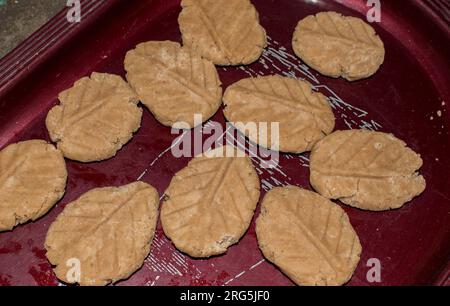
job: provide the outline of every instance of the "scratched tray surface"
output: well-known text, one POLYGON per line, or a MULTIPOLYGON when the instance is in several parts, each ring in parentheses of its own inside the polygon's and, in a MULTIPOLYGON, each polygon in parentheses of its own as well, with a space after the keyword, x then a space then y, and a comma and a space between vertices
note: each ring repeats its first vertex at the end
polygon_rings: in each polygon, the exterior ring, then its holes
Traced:
MULTIPOLYGON (((417 50, 397 38, 401 30, 406 34, 408 25, 396 24, 389 12, 390 7, 384 7, 385 17, 380 25, 374 26, 386 45, 386 60, 380 71, 370 79, 354 83, 319 76, 294 56, 291 47, 292 34, 299 19, 322 10, 335 10, 348 15, 363 16, 356 11, 366 9, 359 1, 348 1, 356 10, 331 1, 276 1, 254 0, 268 34, 268 46, 259 62, 246 67, 218 68, 224 88, 243 77, 277 74, 306 79, 318 90, 329 97, 337 119, 337 129, 364 128, 394 133, 422 155, 424 162, 422 172, 429 184, 425 193, 400 210, 373 214, 344 206, 361 240, 363 250, 360 263, 349 285, 367 285, 367 261, 371 258, 378 258, 382 264, 381 284, 390 285, 438 283, 448 261, 450 243, 449 226, 450 222, 448 173, 450 169, 447 158, 449 150, 448 121, 449 117, 443 96, 448 94, 447 89, 439 86, 446 83, 428 76, 435 63, 421 59, 417 50)), ((180 9, 178 1, 133 1, 118 1, 106 13, 98 17, 93 25, 77 34, 42 65, 0 97, 0 147, 16 141, 37 138, 49 139, 44 123, 45 114, 57 101, 58 92, 72 85, 75 80, 94 71, 116 73, 124 76, 123 61, 126 52, 140 42, 150 40, 181 40, 177 20, 180 9)), ((141 128, 130 143, 114 158, 105 162, 86 164, 67 161, 69 175, 66 196, 48 215, 36 222, 21 226, 10 232, 0 234, 0 285, 58 285, 57 281, 45 256, 44 239, 49 226, 66 204, 92 188, 124 184, 141 179, 155 186, 162 195, 174 174, 188 163, 188 158, 174 159, 169 149, 178 135, 172 135, 170 129, 162 126, 145 110, 141 128)), ((227 254, 206 260, 195 260, 177 251, 164 235, 159 223, 151 252, 140 271, 118 285, 293 285, 276 267, 264 260, 258 248, 253 220, 250 229, 238 244, 230 248, 227 254)), ((298 155, 281 155, 278 168, 268 169, 262 168, 263 159, 256 156, 253 160, 260 176, 263 193, 275 186, 296 185, 309 189, 308 154, 298 155)), ((211 120, 225 124, 221 109, 211 120)))

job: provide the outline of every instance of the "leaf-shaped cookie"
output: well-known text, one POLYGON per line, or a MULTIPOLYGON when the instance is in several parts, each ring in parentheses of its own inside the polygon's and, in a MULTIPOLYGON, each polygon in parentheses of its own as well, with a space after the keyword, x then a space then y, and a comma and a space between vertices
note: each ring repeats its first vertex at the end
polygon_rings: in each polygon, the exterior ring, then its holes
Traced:
POLYGON ((261 55, 267 43, 266 33, 263 27, 260 25, 258 13, 249 0, 183 0, 181 3, 183 9, 179 17, 179 23, 184 45, 199 51, 203 57, 207 58, 217 65, 234 65, 249 64, 257 60, 261 55))
POLYGON ((220 106, 222 94, 221 83, 215 66, 210 62, 188 48, 182 47, 177 42, 163 41, 150 41, 138 45, 135 49, 128 52, 125 59, 125 68, 127 72, 127 79, 138 94, 143 104, 147 106, 159 122, 167 126, 178 128, 194 127, 198 123, 194 121, 194 114, 201 115, 204 122, 214 115, 220 106))
POLYGON ((296 28, 293 38, 293 48, 296 54, 307 64, 322 74, 333 77, 339 77, 341 76, 350 81, 366 78, 374 74, 384 62, 385 52, 383 43, 372 27, 359 18, 344 16, 335 12, 323 12, 316 15, 310 15, 299 22, 296 28))
POLYGON ((347 215, 342 208, 316 193, 296 187, 291 186, 283 188, 275 188, 267 193, 262 203, 261 213, 256 222, 256 231, 259 245, 265 257, 277 266, 293 281, 299 285, 341 285, 347 283, 357 266, 362 248, 359 239, 352 226, 347 215))
POLYGON ((318 143, 314 148, 311 154, 311 174, 310 181, 315 190, 324 196, 331 199, 338 199, 347 204, 361 209, 379 211, 398 208, 424 191, 426 184, 425 179, 415 171, 420 169, 423 163, 421 157, 413 151, 402 141, 390 134, 361 130, 350 130, 348 131, 338 131, 330 135, 318 143))
POLYGON ((90 162, 104 160, 115 156, 118 150, 132 138, 133 133, 139 129, 143 110, 137 106, 138 100, 137 96, 121 77, 115 75, 93 72, 90 78, 85 77, 77 81, 72 88, 60 93, 59 98, 61 104, 52 108, 46 117, 46 124, 51 138, 67 158, 83 162, 90 162))
POLYGON ((47 213, 53 206, 57 202, 61 199, 65 192, 67 174, 65 162, 61 152, 52 145, 43 140, 31 140, 10 145, 0 151, 0 232, 13 229, 16 225, 25 223, 31 220, 35 220, 47 213))
POLYGON ((223 99, 225 107, 224 113, 227 120, 231 122, 252 141, 266 148, 277 149, 274 145, 278 142, 279 150, 283 152, 300 153, 310 150, 315 143, 333 131, 335 123, 334 115, 326 97, 320 93, 312 91, 311 84, 305 81, 279 76, 264 76, 266 77, 250 78, 241 80, 227 88, 223 99), (272 123, 279 123, 279 136, 277 131, 272 131, 272 123), (259 129, 250 128, 255 124, 262 127, 259 129), (263 128, 267 122, 267 131, 263 128))
POLYGON ((57 277, 66 283, 78 283, 82 285, 106 285, 127 278, 140 268, 149 252, 157 221, 159 198, 157 191, 147 183, 137 182, 124 186, 93 189, 66 206, 64 210, 51 225, 46 237, 45 246, 47 250, 47 257, 52 265, 56 266, 54 270, 57 277))
POLYGON ((194 257, 208 257, 225 253, 228 247, 238 242, 248 228, 253 216, 259 198, 260 190, 259 180, 250 158, 240 151, 235 151, 233 147, 226 146, 207 153, 214 157, 196 157, 182 170, 175 175, 165 193, 165 199, 161 209, 161 221, 166 236, 170 238, 178 249, 194 257), (217 157, 216 153, 226 149, 230 152, 236 152, 240 157, 217 157))

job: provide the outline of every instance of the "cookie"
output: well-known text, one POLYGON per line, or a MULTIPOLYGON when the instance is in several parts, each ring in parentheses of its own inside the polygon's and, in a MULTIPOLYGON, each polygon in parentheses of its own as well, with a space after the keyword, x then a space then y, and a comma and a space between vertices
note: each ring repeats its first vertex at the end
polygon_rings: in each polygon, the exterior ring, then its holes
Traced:
POLYGON ((72 284, 77 283, 84 286, 105 285, 126 279, 141 267, 150 250, 150 246, 154 235, 157 220, 159 199, 157 191, 148 184, 141 182, 136 182, 125 186, 93 189, 66 206, 64 210, 51 225, 47 234, 45 244, 47 258, 54 267, 55 275, 63 282, 72 284))
POLYGON ((294 282, 298 285, 329 285, 335 286, 342 285, 348 282, 353 274, 359 262, 362 249, 359 239, 351 224, 347 215, 344 210, 327 199, 313 192, 291 186, 283 188, 275 188, 267 193, 262 203, 261 213, 256 222, 256 232, 259 246, 265 258, 274 264, 294 282))
POLYGON ((77 81, 72 88, 64 91, 59 95, 60 104, 52 108, 46 117, 46 125, 52 140, 67 158, 82 162, 91 162, 105 160, 112 157, 132 138, 133 134, 140 128, 142 109, 137 106, 138 98, 125 81, 120 77, 115 75, 93 72, 90 78, 85 77, 77 81))
POLYGON ((244 157, 212 157, 200 156, 196 157, 183 169, 175 175, 166 191, 161 210, 161 222, 166 235, 179 250, 193 257, 204 258, 225 253, 228 247, 238 242, 247 230, 252 219, 260 194, 260 181, 249 157, 231 147, 224 147, 208 153, 222 152, 223 149, 239 152, 244 157))
POLYGON ((384 61, 385 55, 384 44, 372 27, 361 19, 353 17, 344 16, 335 12, 322 12, 315 15, 310 15, 299 22, 295 30, 293 38, 293 48, 295 53, 299 57, 308 65, 322 74, 331 77, 342 77, 350 81, 355 81, 369 77, 375 73, 380 67, 384 61))
POLYGON ((417 172, 422 166, 423 162, 420 156, 412 150, 402 141, 390 134, 361 130, 351 130, 347 131, 338 131, 330 135, 318 143, 312 151, 310 164, 311 170, 310 181, 315 190, 327 198, 340 200, 344 203, 364 210, 379 211, 399 208, 403 205, 422 193, 425 189, 426 185, 425 179, 417 172))
POLYGON ((252 63, 259 59, 263 51, 267 44, 266 32, 259 22, 259 14, 249 0, 184 0, 180 3, 183 9, 178 19, 184 45, 196 50, 205 58, 211 60, 214 64, 223 66, 236 65, 244 65, 252 63))
POLYGON ((250 78, 241 80, 227 88, 223 99, 225 107, 224 114, 227 120, 235 124, 236 128, 246 135, 252 141, 266 148, 292 153, 301 153, 310 150, 315 143, 334 130, 335 118, 327 99, 323 94, 313 91, 309 82, 278 76, 264 76, 266 77, 250 78), (246 128, 255 123, 259 125, 267 122, 267 130, 246 128), (279 134, 271 129, 272 123, 279 123, 279 134), (276 144, 278 139, 278 149, 276 144))
POLYGON ((163 41, 150 41, 138 45, 135 49, 128 52, 125 59, 125 66, 128 81, 138 94, 143 104, 147 106, 159 122, 167 126, 177 128, 192 128, 197 124, 194 119, 194 115, 201 115, 203 123, 214 115, 220 106, 222 94, 221 83, 215 66, 208 60, 201 58, 199 54, 186 47, 181 47, 177 42, 163 41))
POLYGON ((43 140, 31 140, 10 145, 0 151, 0 232, 11 230, 17 225, 36 220, 47 213, 63 196, 65 192, 67 173, 65 162, 61 152, 52 145, 43 140))

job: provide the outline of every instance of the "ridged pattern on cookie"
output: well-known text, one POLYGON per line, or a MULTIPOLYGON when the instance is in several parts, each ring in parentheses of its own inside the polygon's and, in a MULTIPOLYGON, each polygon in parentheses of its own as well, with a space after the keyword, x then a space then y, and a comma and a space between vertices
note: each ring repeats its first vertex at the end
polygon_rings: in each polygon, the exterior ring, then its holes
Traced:
POLYGON ((292 186, 283 188, 275 188, 266 195, 262 203, 261 213, 256 222, 256 231, 259 245, 265 257, 277 266, 293 281, 299 285, 343 285, 350 279, 358 264, 362 248, 358 237, 351 224, 347 215, 342 208, 316 193, 292 186))
POLYGON ((45 245, 49 261, 55 266, 54 270, 57 277, 68 284, 76 282, 82 285, 106 285, 127 278, 141 267, 149 252, 157 221, 159 198, 157 191, 147 183, 137 182, 121 187, 112 187, 93 189, 66 206, 64 210, 51 225, 46 238, 45 245), (71 259, 77 259, 80 264, 80 281, 75 281, 67 276, 75 276, 71 272, 71 259))
POLYGON ((225 107, 224 114, 228 121, 235 123, 244 123, 236 127, 253 141, 264 147, 273 149, 272 134, 276 137, 278 133, 271 133, 271 122, 279 122, 279 150, 283 152, 300 153, 310 150, 315 143, 334 130, 335 118, 327 99, 323 94, 313 91, 309 82, 278 76, 265 76, 267 77, 249 78, 238 81, 227 88, 223 99, 225 107), (242 130, 245 124, 252 123, 268 123, 267 135, 262 134, 264 130, 256 130, 256 134, 250 129, 242 130))
POLYGON ((263 27, 260 25, 258 13, 249 0, 183 0, 181 4, 183 9, 179 17, 179 23, 184 45, 192 48, 196 50, 204 57, 210 60, 217 65, 234 65, 249 64, 257 60, 261 55, 267 43, 266 33, 263 27))
POLYGON ((298 23, 293 38, 293 48, 295 52, 306 64, 325 75, 333 77, 343 77, 350 81, 366 78, 374 74, 383 63, 385 55, 385 51, 383 43, 372 27, 359 18, 344 16, 335 12, 323 12, 305 18, 298 23))
POLYGON ((67 173, 65 162, 61 152, 52 145, 43 140, 31 140, 10 145, 0 152, 0 231, 10 230, 20 224, 37 219, 45 214, 61 199, 65 192, 67 173))
POLYGON ((402 141, 390 134, 361 130, 350 130, 348 131, 338 131, 330 135, 318 143, 314 148, 311 154, 311 174, 310 181, 315 190, 327 198, 338 199, 347 204, 361 209, 378 211, 398 208, 424 191, 426 184, 425 179, 417 173, 423 163, 421 157, 412 150, 402 141))
POLYGON ((115 156, 118 150, 132 138, 134 132, 139 129, 143 110, 137 106, 138 98, 126 82, 119 76, 101 73, 93 73, 90 78, 86 77, 77 81, 72 88, 60 93, 59 98, 61 104, 52 108, 46 117, 46 126, 52 139, 67 158, 83 162, 90 162, 104 160, 115 156))
POLYGON ((204 122, 214 115, 220 106, 222 95, 221 83, 215 66, 208 60, 201 58, 199 54, 186 47, 181 47, 177 42, 163 41, 153 41, 139 44, 135 49, 128 52, 125 59, 125 68, 127 72, 127 79, 138 94, 143 104, 147 106, 159 122, 167 126, 185 128, 185 126, 178 126, 177 123, 183 122, 194 128, 194 114, 201 115, 204 122))
POLYGON ((194 257, 208 257, 225 253, 228 247, 238 242, 248 228, 253 216, 260 194, 260 185, 258 176, 249 157, 240 152, 245 157, 196 157, 183 169, 175 175, 166 191, 161 210, 161 220, 164 231, 178 249, 194 257))

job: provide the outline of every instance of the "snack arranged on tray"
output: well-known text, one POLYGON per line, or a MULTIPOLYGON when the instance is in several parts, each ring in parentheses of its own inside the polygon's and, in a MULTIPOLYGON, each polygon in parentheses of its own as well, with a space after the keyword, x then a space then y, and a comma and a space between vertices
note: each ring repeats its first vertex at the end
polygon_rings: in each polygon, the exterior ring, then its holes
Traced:
POLYGON ((266 258, 277 266, 293 281, 299 285, 341 285, 346 283, 351 277, 359 261, 362 248, 358 236, 353 228, 347 215, 343 209, 329 200, 316 193, 293 186, 282 188, 275 188, 267 193, 261 204, 261 213, 256 222, 256 230, 259 247, 266 258))
MULTIPOLYGON (((315 143, 333 131, 335 124, 335 117, 327 99, 323 94, 313 91, 311 84, 305 81, 279 76, 265 76, 256 78, 249 78, 238 81, 227 88, 223 99, 225 108, 224 114, 228 121, 247 124, 263 122, 268 123, 268 131, 262 131, 268 135, 259 135, 258 129, 241 131, 251 140, 266 148, 275 149, 282 152, 299 153, 310 151, 315 143), (279 136, 275 133, 277 137, 275 143, 280 148, 273 148, 271 123, 278 123, 279 136)), ((242 125, 236 128, 241 129, 242 125)))
POLYGON ((423 192, 426 186, 425 178, 417 172, 422 166, 423 162, 420 156, 412 150, 402 141, 390 134, 361 130, 349 130, 347 131, 338 131, 326 137, 315 146, 311 154, 310 170, 311 174, 310 178, 311 184, 321 195, 331 199, 337 199, 346 204, 365 210, 380 211, 399 208, 423 192))
POLYGON ((267 44, 266 30, 259 24, 259 15, 255 8, 249 0, 184 0, 180 3, 183 9, 178 19, 184 45, 196 50, 205 58, 210 60, 217 65, 227 66, 244 65, 249 64, 258 60, 267 44))
POLYGON ((43 140, 30 140, 10 145, 0 151, 0 232, 11 230, 17 225, 36 220, 47 213, 63 196, 65 192, 67 176, 66 164, 61 152, 52 145, 43 140))
MULTIPOLYGON (((275 75, 241 79, 227 88, 223 97, 221 83, 215 65, 232 66, 249 64, 259 59, 266 46, 266 32, 259 22, 259 14, 249 0, 182 0, 179 22, 183 45, 170 41, 150 41, 141 43, 127 53, 124 62, 128 84, 120 76, 95 72, 81 79, 59 95, 60 104, 52 108, 46 118, 46 125, 51 138, 57 147, 40 140, 26 141, 11 145, 0 151, 0 231, 11 230, 17 225, 40 218, 64 195, 67 175, 64 157, 79 162, 101 161, 114 157, 140 127, 142 115, 139 101, 146 106, 160 123, 168 127, 189 129, 200 123, 193 119, 198 114, 204 123, 215 114, 223 101, 225 118, 234 124, 269 123, 266 137, 260 137, 260 131, 240 130, 252 141, 265 148, 295 154, 312 151, 310 162, 310 183, 318 193, 292 186, 271 189, 264 197, 256 224, 257 240, 263 255, 298 285, 343 285, 351 279, 360 259, 362 246, 346 212, 331 199, 364 210, 380 211, 398 208, 425 191, 426 181, 418 172, 423 163, 420 156, 391 134, 362 130, 334 131, 335 117, 328 99, 307 81, 275 75), (279 123, 279 136, 272 132, 270 123, 279 123)), ((58 279, 68 284, 107 285, 127 278, 140 268, 149 253, 158 219, 159 195, 155 188, 143 182, 135 182, 124 186, 92 189, 68 205, 50 226, 45 242, 48 258, 58 279), (78 274, 70 270, 75 264, 81 269, 78 274)), ((164 232, 177 249, 194 258, 206 258, 226 253, 229 247, 239 242, 249 228, 260 197, 260 179, 250 157, 239 149, 226 145, 194 157, 185 168, 176 173, 162 198, 161 221, 164 232)), ((385 46, 372 27, 360 19, 333 12, 324 12, 301 19, 293 36, 293 50, 304 62, 324 75, 354 81, 372 76, 384 62, 385 46)))
POLYGON ((45 242, 46 255, 51 264, 55 266, 54 271, 57 277, 64 282, 70 284, 77 283, 81 285, 105 285, 126 279, 141 267, 145 259, 148 255, 155 231, 158 215, 159 197, 157 191, 151 186, 141 181, 120 187, 110 187, 93 189, 67 205, 64 210, 50 226, 45 242))
POLYGON ((177 128, 193 128, 195 124, 194 115, 201 115, 202 122, 205 122, 216 113, 220 106, 222 95, 221 83, 216 68, 212 62, 203 58, 195 51, 187 47, 181 47, 178 43, 169 41, 150 41, 138 45, 135 49, 128 52, 126 56, 124 65, 127 72, 127 79, 140 98, 143 104, 147 106, 159 122, 167 126, 177 128))
POLYGON ((52 108, 46 117, 46 125, 52 141, 56 143, 58 148, 63 152, 64 156, 70 159, 83 162, 90 162, 106 160, 112 157, 132 138, 133 134, 140 128, 142 113, 142 109, 137 106, 138 102, 137 96, 127 83, 119 76, 110 74, 93 72, 91 77, 85 77, 77 81, 73 87, 62 92, 59 96, 60 104, 52 108))
POLYGON ((260 181, 250 158, 240 151, 232 147, 225 146, 203 154, 207 156, 199 156, 192 159, 187 167, 176 173, 164 195, 161 211, 161 221, 165 233, 179 250, 193 257, 200 258, 205 258, 225 253, 229 246, 237 243, 247 230, 253 217, 260 195, 260 181))
POLYGON ((335 12, 322 12, 315 15, 308 16, 300 21, 298 24, 293 37, 293 48, 296 54, 308 65, 322 74, 331 77, 342 77, 350 81, 355 81, 369 77, 377 71, 384 61, 385 53, 384 44, 371 26, 359 18, 344 16, 335 12))

